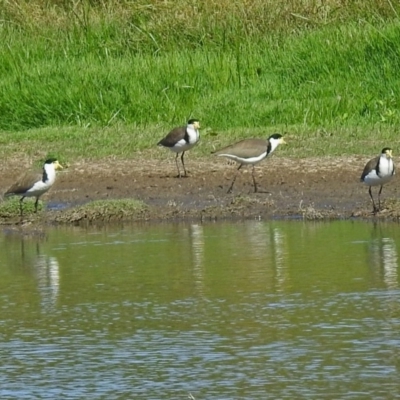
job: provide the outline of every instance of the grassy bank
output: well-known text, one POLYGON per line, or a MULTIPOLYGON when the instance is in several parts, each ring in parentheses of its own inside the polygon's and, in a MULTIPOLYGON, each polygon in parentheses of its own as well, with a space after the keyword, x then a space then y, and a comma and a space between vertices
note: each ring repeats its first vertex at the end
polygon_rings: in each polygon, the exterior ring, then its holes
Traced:
POLYGON ((202 121, 208 144, 199 147, 199 154, 207 154, 211 147, 244 136, 264 135, 277 130, 290 132, 298 142, 297 155, 307 137, 316 147, 307 148, 300 154, 341 154, 376 150, 376 143, 371 143, 371 133, 383 140, 395 142, 400 118, 400 78, 400 41, 399 4, 391 1, 250 1, 240 0, 225 2, 180 0, 175 2, 143 1, 84 1, 77 3, 61 1, 2 2, 0 34, 0 138, 5 156, 25 151, 33 155, 46 150, 65 154, 65 158, 84 157, 100 158, 113 155, 125 157, 150 147, 172 126, 194 116, 202 121), (330 147, 319 139, 329 138, 330 147), (359 147, 364 140, 367 148, 359 147))
MULTIPOLYGON (((139 166, 142 158, 164 159, 171 164, 174 156, 169 150, 157 147, 156 142, 169 130, 165 126, 159 125, 144 127, 132 126, 124 124, 118 124, 113 126, 103 128, 63 127, 55 127, 41 128, 16 132, 0 132, 0 156, 5 167, 9 161, 12 165, 19 160, 25 163, 34 163, 38 166, 47 158, 55 156, 65 165, 84 160, 88 161, 87 168, 91 168, 90 161, 109 159, 111 169, 113 159, 131 160, 139 166)), ((383 147, 392 146, 395 158, 400 157, 400 137, 396 126, 387 125, 371 127, 339 127, 335 129, 280 125, 250 128, 216 129, 204 121, 200 142, 187 156, 191 160, 206 157, 212 158, 211 151, 246 137, 267 137, 276 131, 284 134, 287 145, 280 147, 273 157, 290 157, 297 158, 354 155, 377 156, 383 147)))

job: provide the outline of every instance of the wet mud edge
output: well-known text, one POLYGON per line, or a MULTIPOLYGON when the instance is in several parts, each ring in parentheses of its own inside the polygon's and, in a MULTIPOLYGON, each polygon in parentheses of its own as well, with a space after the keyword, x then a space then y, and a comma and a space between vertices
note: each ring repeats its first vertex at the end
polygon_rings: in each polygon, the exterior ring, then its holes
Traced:
MULTIPOLYGON (((155 160, 144 156, 130 160, 109 159, 99 162, 79 162, 71 165, 59 174, 55 185, 42 198, 48 206, 47 211, 31 218, 44 220, 49 223, 66 223, 103 222, 125 220, 157 221, 194 219, 202 221, 209 220, 244 219, 296 218, 313 220, 363 218, 399 220, 400 208, 398 204, 398 183, 396 177, 384 187, 382 194, 382 210, 374 216, 367 186, 360 182, 360 175, 367 160, 362 156, 331 158, 294 159, 281 157, 273 157, 256 166, 255 176, 260 190, 254 193, 250 167, 244 167, 240 170, 232 193, 228 194, 227 190, 238 166, 221 159, 187 158, 188 178, 178 178, 173 157, 155 160), (73 216, 71 212, 78 206, 97 200, 109 200, 114 199, 137 199, 144 203, 145 207, 133 215, 119 213, 73 216)), ((23 169, 18 172, 18 166, 3 169, 2 189, 3 193, 23 169)), ((2 224, 11 224, 15 222, 2 220, 2 224)), ((378 192, 378 187, 372 189, 375 197, 378 192)))

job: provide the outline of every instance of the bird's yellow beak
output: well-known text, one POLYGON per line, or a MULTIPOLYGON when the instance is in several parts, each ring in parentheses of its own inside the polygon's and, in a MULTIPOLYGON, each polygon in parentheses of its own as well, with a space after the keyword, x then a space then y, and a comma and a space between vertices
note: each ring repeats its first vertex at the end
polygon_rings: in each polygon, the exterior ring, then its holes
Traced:
POLYGON ((393 157, 392 154, 392 150, 389 150, 386 152, 387 158, 392 158, 393 157))
POLYGON ((280 140, 280 144, 287 144, 285 140, 282 138, 280 140))
POLYGON ((58 160, 53 163, 56 170, 61 170, 63 169, 62 165, 58 162, 58 160))

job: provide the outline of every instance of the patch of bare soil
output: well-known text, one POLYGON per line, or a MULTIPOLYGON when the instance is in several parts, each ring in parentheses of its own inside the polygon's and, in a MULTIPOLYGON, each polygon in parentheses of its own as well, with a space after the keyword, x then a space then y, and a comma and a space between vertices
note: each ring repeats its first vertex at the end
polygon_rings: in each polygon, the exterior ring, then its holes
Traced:
MULTIPOLYGON (((361 218, 383 218, 398 219, 399 214, 397 210, 398 186, 395 179, 384 187, 382 194, 383 206, 381 212, 374 216, 371 212, 372 206, 368 193, 368 187, 360 182, 360 176, 367 159, 359 157, 291 159, 278 157, 272 157, 256 167, 256 178, 259 189, 259 193, 254 193, 251 174, 251 167, 244 167, 240 170, 232 194, 226 193, 238 165, 230 165, 223 159, 198 159, 187 156, 186 163, 189 177, 185 178, 178 178, 173 155, 163 160, 150 160, 141 154, 140 159, 128 160, 106 160, 95 163, 78 163, 71 165, 59 174, 55 186, 42 198, 50 205, 61 205, 64 210, 95 200, 135 198, 144 202, 149 208, 137 218, 154 221, 161 220, 197 219, 202 220, 266 218, 345 219, 354 217, 361 218)), ((16 167, 2 171, 2 188, 4 192, 19 172, 16 167)), ((60 211, 53 211, 46 212, 46 221, 60 221, 60 211)), ((373 195, 377 196, 378 188, 373 188, 373 195)))

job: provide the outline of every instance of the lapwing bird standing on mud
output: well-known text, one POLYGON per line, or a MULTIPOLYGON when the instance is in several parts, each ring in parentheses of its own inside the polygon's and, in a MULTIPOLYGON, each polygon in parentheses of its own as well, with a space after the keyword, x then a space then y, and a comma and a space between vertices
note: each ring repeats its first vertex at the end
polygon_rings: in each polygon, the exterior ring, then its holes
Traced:
POLYGON ((186 151, 190 149, 196 145, 200 138, 199 130, 201 125, 197 119, 190 119, 185 127, 177 127, 172 130, 162 139, 156 144, 159 146, 163 146, 168 148, 172 151, 176 153, 175 161, 178 171, 178 177, 180 178, 182 175, 179 167, 178 158, 179 153, 182 153, 181 158, 181 162, 183 167, 184 173, 183 177, 187 177, 187 172, 185 168, 184 161, 184 155, 186 151))
POLYGON ((51 158, 45 161, 42 172, 29 172, 22 176, 9 188, 5 194, 5 197, 14 196, 21 196, 20 203, 20 215, 23 216, 23 201, 25 197, 36 197, 35 206, 35 214, 37 210, 39 198, 51 188, 55 181, 56 175, 56 171, 63 168, 59 163, 57 159, 51 158))
POLYGON ((373 213, 376 213, 380 211, 380 197, 384 184, 388 183, 393 178, 395 173, 395 169, 392 157, 392 149, 387 147, 382 149, 380 156, 370 160, 365 166, 360 180, 364 183, 369 186, 369 194, 371 198, 373 205, 373 213), (373 198, 371 188, 372 190, 372 186, 380 186, 380 189, 378 193, 378 208, 376 205, 373 198))
POLYGON ((236 143, 223 148, 214 152, 215 155, 228 158, 240 164, 230 186, 227 193, 231 193, 239 171, 243 165, 252 165, 252 176, 254 187, 254 192, 258 191, 257 185, 254 174, 255 170, 255 165, 271 154, 278 146, 280 144, 286 143, 281 134, 276 133, 270 136, 267 140, 261 139, 245 139, 236 143))

